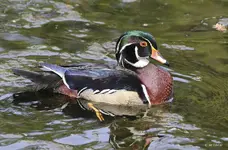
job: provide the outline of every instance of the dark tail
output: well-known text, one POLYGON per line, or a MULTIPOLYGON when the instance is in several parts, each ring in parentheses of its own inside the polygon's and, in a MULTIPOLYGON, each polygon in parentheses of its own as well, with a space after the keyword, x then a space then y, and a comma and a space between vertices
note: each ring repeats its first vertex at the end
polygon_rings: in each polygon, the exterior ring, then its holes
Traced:
POLYGON ((12 69, 13 73, 19 76, 21 76, 28 79, 37 84, 36 90, 45 89, 49 89, 57 87, 61 82, 61 78, 57 75, 49 72, 42 72, 38 73, 38 72, 27 71, 19 69, 12 69))

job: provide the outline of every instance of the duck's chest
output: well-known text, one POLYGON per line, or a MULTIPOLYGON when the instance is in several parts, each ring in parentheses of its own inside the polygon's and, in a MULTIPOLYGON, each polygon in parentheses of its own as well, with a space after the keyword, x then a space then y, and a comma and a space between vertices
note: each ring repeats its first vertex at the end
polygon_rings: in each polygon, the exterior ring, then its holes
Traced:
POLYGON ((152 104, 159 104, 163 103, 169 99, 169 98, 172 94, 173 87, 172 84, 172 78, 169 72, 168 72, 163 69, 156 66, 152 64, 150 64, 146 67, 142 69, 138 70, 137 69, 138 76, 142 83, 145 85, 152 104))

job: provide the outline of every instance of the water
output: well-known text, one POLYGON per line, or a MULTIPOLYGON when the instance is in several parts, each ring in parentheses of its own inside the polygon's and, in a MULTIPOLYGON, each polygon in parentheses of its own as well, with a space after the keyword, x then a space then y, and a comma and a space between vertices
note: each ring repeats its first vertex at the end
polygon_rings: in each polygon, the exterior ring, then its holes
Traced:
POLYGON ((2 0, 0 6, 0 111, 0 149, 132 149, 228 149, 228 50, 228 33, 216 31, 213 27, 220 19, 228 17, 228 1, 224 0, 190 1, 185 0, 177 1, 159 0, 161 1, 137 0, 108 1, 56 0, 2 0), (37 70, 37 63, 46 62, 60 64, 69 64, 83 62, 94 62, 111 65, 115 64, 114 51, 115 41, 123 32, 134 29, 147 31, 155 35, 161 54, 172 64, 169 70, 174 78, 175 94, 174 103, 152 108, 146 116, 139 115, 135 118, 120 117, 116 118, 106 118, 106 122, 100 123, 92 113, 80 110, 78 106, 73 104, 69 105, 62 111, 60 107, 66 103, 67 97, 42 94, 26 93, 19 98, 13 98, 13 93, 29 90, 30 81, 12 74, 11 68, 21 68, 29 70, 37 70))

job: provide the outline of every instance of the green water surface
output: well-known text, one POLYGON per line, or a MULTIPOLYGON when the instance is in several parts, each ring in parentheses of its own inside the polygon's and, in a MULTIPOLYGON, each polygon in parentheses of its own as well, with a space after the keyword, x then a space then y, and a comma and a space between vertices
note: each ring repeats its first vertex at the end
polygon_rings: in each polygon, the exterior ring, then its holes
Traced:
POLYGON ((228 17, 228 0, 198 0, 192 1, 184 0, 76 0, 2 0, 0 4, 0 149, 140 149, 228 149, 228 33, 217 31, 213 27, 220 19, 228 17), (137 117, 137 119, 131 119, 123 117, 108 120, 101 124, 92 113, 90 117, 77 116, 74 106, 63 112, 60 108, 64 103, 63 101, 66 97, 57 96, 31 95, 21 99, 24 102, 14 102, 13 93, 29 90, 28 86, 31 82, 23 78, 15 76, 11 71, 12 68, 21 68, 29 70, 35 70, 38 63, 45 62, 59 64, 69 64, 83 62, 94 62, 108 64, 115 64, 114 49, 115 41, 122 33, 129 30, 140 30, 149 32, 154 35, 163 56, 172 64, 168 69, 174 78, 174 101, 170 104, 162 106, 151 108, 147 117, 137 117))

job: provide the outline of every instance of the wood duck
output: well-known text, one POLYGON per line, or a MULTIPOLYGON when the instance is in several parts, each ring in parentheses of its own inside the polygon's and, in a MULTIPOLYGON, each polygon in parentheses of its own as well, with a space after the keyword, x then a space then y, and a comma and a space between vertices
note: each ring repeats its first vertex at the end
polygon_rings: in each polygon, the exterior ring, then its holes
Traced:
POLYGON ((151 58, 163 64, 168 65, 168 61, 163 58, 157 49, 157 45, 153 36, 148 33, 140 31, 129 31, 120 36, 116 44, 115 51, 118 66, 114 69, 98 67, 88 67, 84 68, 82 67, 72 69, 52 64, 45 63, 39 64, 50 73, 42 73, 26 71, 18 69, 13 69, 13 72, 18 75, 25 77, 47 89, 53 89, 53 91, 59 93, 75 98, 81 98, 89 101, 87 104, 90 109, 94 110, 100 121, 103 121, 102 111, 93 106, 93 102, 100 103, 107 103, 113 105, 123 105, 127 106, 148 105, 148 106, 160 104, 172 101, 173 97, 173 88, 172 84, 173 82, 170 73, 160 67, 150 63, 149 58, 151 58))

